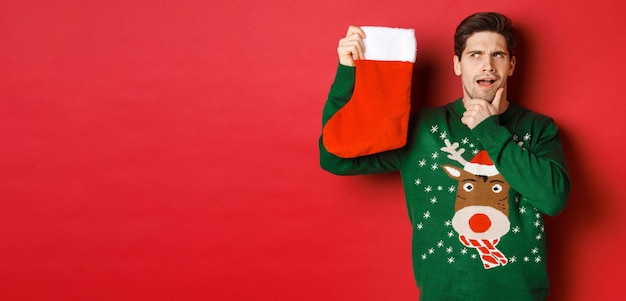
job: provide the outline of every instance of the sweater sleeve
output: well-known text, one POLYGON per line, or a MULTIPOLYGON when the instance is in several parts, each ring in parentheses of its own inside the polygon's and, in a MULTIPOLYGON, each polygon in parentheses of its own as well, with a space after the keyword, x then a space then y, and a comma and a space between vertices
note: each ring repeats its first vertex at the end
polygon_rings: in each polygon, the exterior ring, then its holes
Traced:
MULTIPOLYGON (((323 143, 323 136, 319 140, 320 164, 323 169, 336 175, 347 175, 368 174, 381 173, 399 170, 400 166, 400 154, 403 150, 401 149, 383 152, 377 154, 358 157, 356 158, 341 158, 330 153, 326 149, 323 143)), ((322 115, 322 127, 325 126, 329 119, 350 100, 354 89, 355 75, 355 67, 346 66, 339 64, 334 81, 331 87, 322 115)))
POLYGON ((482 143, 497 168, 514 190, 518 191, 528 201, 542 213, 554 216, 561 212, 565 206, 569 195, 570 185, 570 180, 567 170, 558 128, 552 119, 547 118, 536 118, 538 122, 533 131, 534 144, 528 150, 520 146, 513 140, 512 135, 508 129, 500 125, 498 116, 492 116, 475 127, 472 132, 482 143))

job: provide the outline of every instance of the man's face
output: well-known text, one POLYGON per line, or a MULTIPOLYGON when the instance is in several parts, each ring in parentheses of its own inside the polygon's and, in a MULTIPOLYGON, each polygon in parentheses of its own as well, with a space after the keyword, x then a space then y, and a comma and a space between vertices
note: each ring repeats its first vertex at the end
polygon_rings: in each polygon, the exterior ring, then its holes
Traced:
POLYGON ((454 66, 455 74, 461 77, 464 93, 464 98, 469 98, 473 99, 477 98, 486 100, 492 102, 498 89, 503 86, 505 90, 502 97, 506 97, 506 86, 507 78, 513 74, 515 63, 515 57, 511 57, 508 52, 505 38, 500 34, 486 31, 475 33, 468 38, 466 42, 466 46, 462 54, 462 57, 454 56, 454 66))

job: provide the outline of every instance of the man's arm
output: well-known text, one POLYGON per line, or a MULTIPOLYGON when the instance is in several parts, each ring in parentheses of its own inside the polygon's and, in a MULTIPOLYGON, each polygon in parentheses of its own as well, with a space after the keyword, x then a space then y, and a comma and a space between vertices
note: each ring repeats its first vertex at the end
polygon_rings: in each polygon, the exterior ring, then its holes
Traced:
POLYGON ((566 204, 570 189, 570 180, 567 170, 559 133, 556 125, 551 119, 545 118, 540 119, 541 124, 535 125, 542 130, 535 131, 533 138, 534 143, 529 150, 520 146, 512 139, 512 135, 509 130, 499 124, 498 118, 494 116, 477 125, 472 131, 484 146, 493 162, 512 188, 520 193, 535 207, 541 212, 550 215, 556 215, 562 211, 566 204))
POLYGON ((542 118, 539 125, 541 129, 533 139, 535 142, 531 150, 527 150, 521 147, 512 139, 512 135, 509 130, 499 124, 498 115, 508 108, 510 104, 503 95, 503 88, 499 88, 492 103, 481 99, 470 99, 465 102, 466 110, 461 121, 470 128, 486 149, 493 162, 512 188, 520 193, 535 207, 543 213, 550 215, 555 215, 562 211, 566 204, 570 189, 570 180, 567 170, 558 128, 552 119, 542 118))

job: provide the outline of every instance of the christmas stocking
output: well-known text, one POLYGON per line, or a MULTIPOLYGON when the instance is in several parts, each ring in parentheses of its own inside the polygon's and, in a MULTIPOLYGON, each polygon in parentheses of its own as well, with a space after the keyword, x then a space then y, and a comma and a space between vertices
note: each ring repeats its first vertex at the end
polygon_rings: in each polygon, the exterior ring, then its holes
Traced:
POLYGON ((402 147, 406 144, 408 122, 410 111, 410 98, 412 71, 416 56, 416 41, 413 29, 363 26, 367 38, 363 39, 365 50, 365 60, 356 60, 356 74, 353 94, 349 102, 330 118, 323 130, 323 143, 327 150, 339 157, 350 158, 377 153, 402 147))

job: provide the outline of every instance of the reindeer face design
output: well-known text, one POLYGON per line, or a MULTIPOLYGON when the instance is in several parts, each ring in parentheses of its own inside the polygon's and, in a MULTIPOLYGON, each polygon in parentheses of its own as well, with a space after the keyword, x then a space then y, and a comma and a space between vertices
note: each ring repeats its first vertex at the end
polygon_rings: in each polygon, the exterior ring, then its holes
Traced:
POLYGON ((479 253, 484 266, 487 269, 507 264, 508 260, 496 247, 501 237, 508 233, 510 228, 508 197, 510 186, 498 171, 490 160, 486 151, 479 152, 470 163, 462 158, 463 149, 457 150, 458 143, 450 144, 449 140, 445 140, 446 146, 441 149, 451 154, 447 157, 463 163, 463 168, 450 165, 441 165, 442 169, 446 172, 449 177, 458 181, 456 198, 454 204, 454 215, 452 219, 452 226, 459 235, 460 241, 467 247, 475 248, 479 253))
POLYGON ((458 180, 457 193, 457 198, 455 202, 455 212, 460 210, 466 207, 476 205, 489 206, 498 210, 508 217, 508 192, 510 187, 503 177, 499 174, 492 176, 476 175, 454 166, 444 165, 442 167, 449 177, 458 180))
POLYGON ((457 190, 457 196, 454 205, 454 210, 455 214, 452 221, 455 229, 459 234, 468 237, 480 239, 498 239, 509 231, 508 211, 508 194, 510 186, 499 173, 491 176, 479 175, 474 174, 457 167, 448 165, 442 165, 443 170, 452 178, 458 181, 457 190))

